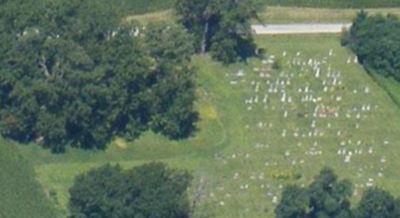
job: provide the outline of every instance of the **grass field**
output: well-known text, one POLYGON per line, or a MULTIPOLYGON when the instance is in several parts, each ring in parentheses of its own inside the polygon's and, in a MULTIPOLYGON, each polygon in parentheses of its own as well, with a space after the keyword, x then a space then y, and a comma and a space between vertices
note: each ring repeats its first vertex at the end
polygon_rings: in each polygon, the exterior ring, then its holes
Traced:
POLYGON ((59 217, 55 210, 51 205, 49 197, 45 197, 45 192, 35 178, 33 167, 28 164, 18 152, 16 145, 11 145, 0 139, 0 162, 1 166, 0 175, 0 218, 19 218, 23 217, 40 218, 50 218, 59 217))
POLYGON ((279 6, 292 6, 307 7, 330 8, 363 8, 386 7, 400 7, 400 0, 260 0, 258 1, 263 2, 268 5, 279 6))
MULTIPOLYGON (((318 23, 341 22, 351 22, 355 17, 359 9, 337 9, 315 8, 284 7, 268 7, 259 15, 262 22, 269 23, 318 23)), ((400 16, 400 8, 376 8, 372 9, 366 9, 367 12, 372 15, 375 14, 388 14, 388 13, 400 16)))
MULTIPOLYGON (((388 7, 400 7, 400 0, 257 0, 260 2, 264 3, 269 6, 276 6, 299 7, 327 8, 365 8, 388 7)), ((135 14, 141 14, 163 10, 171 9, 173 7, 175 0, 122 0, 125 7, 135 14)))
POLYGON ((400 86, 399 81, 396 80, 392 77, 388 77, 380 75, 381 74, 372 73, 371 75, 375 80, 389 95, 396 104, 400 107, 400 86))
POLYGON ((204 187, 204 194, 197 209, 196 217, 211 215, 218 217, 273 217, 273 209, 283 186, 292 183, 307 185, 323 166, 332 166, 342 178, 349 178, 356 185, 355 200, 359 198, 361 192, 368 184, 369 180, 373 178, 373 185, 377 185, 399 195, 398 183, 400 162, 398 153, 400 144, 400 111, 390 98, 354 60, 354 56, 346 49, 340 46, 339 36, 331 35, 310 35, 308 36, 292 36, 258 37, 257 41, 260 46, 266 48, 268 55, 274 55, 282 65, 281 71, 271 70, 259 60, 252 60, 247 64, 238 64, 226 67, 212 61, 207 57, 196 57, 195 62, 199 69, 198 81, 199 85, 197 107, 202 117, 196 137, 178 142, 170 141, 160 136, 148 133, 132 144, 117 139, 106 151, 95 152, 91 151, 70 150, 64 155, 54 155, 33 145, 20 147, 22 154, 34 164, 40 182, 47 190, 55 190, 61 207, 66 207, 68 200, 68 189, 72 184, 74 176, 91 168, 108 162, 121 163, 125 168, 155 160, 165 162, 174 167, 190 170, 196 176, 190 194, 200 187, 204 187), (317 78, 314 68, 307 64, 319 62, 320 73, 317 78), (326 117, 317 118, 313 116, 314 111, 324 112, 326 117), (344 162, 351 151, 350 163, 344 162), (269 96, 264 103, 265 94, 269 96), (240 70, 244 75, 237 75, 240 70), (284 94, 285 101, 281 102, 284 94))
POLYGON ((123 5, 125 9, 129 10, 131 13, 136 14, 142 14, 152 12, 169 9, 173 7, 175 0, 120 0, 121 4, 123 5))
MULTIPOLYGON (((259 14, 260 20, 254 20, 253 23, 260 23, 258 22, 267 23, 316 23, 343 22, 352 22, 356 15, 359 10, 357 9, 332 9, 310 8, 288 7, 268 7, 259 14)), ((152 22, 156 22, 168 20, 176 20, 176 16, 174 14, 172 10, 165 10, 141 15, 137 15, 129 16, 126 20, 131 21, 135 20, 145 24, 152 22)), ((400 8, 376 8, 374 9, 365 9, 370 14, 387 14, 389 13, 400 16, 400 8)))

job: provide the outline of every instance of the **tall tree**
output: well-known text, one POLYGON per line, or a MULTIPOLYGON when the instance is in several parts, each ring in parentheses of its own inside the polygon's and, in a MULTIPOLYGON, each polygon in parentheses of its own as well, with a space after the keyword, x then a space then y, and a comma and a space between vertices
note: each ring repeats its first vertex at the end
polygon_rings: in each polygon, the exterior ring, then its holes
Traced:
POLYGON ((302 217, 307 218, 312 218, 316 217, 321 218, 327 217, 334 218, 349 218, 354 217, 350 208, 350 203, 349 199, 352 194, 352 186, 350 182, 346 180, 338 180, 337 176, 332 169, 324 168, 314 179, 314 181, 305 189, 294 186, 290 186, 284 189, 282 194, 282 198, 275 211, 277 217, 284 218, 302 217))
POLYGON ((378 188, 372 188, 366 190, 363 195, 361 200, 355 210, 356 218, 395 218, 400 217, 400 199, 396 199, 389 193, 385 191, 378 188))
POLYGON ((94 148, 103 149, 114 136, 121 136, 129 140, 134 140, 143 132, 150 129, 172 138, 186 138, 194 132, 197 115, 193 107, 195 98, 194 70, 190 64, 190 55, 192 50, 188 34, 182 28, 175 25, 166 30, 159 28, 152 28, 144 34, 136 34, 139 25, 124 25, 118 8, 115 4, 105 0, 40 1, 40 3, 31 0, 23 1, 16 0, 2 3, 0 18, 1 25, 0 30, 1 40, 0 51, 6 51, 0 55, 0 131, 3 136, 24 142, 34 141, 57 152, 63 152, 68 145, 88 149, 94 148), (166 43, 174 40, 175 44, 155 44, 154 40, 168 39, 166 43))
POLYGON ((179 25, 168 23, 151 24, 148 28, 148 32, 146 35, 146 43, 151 56, 155 59, 158 64, 156 72, 156 77, 159 82, 154 87, 154 93, 156 97, 153 103, 153 113, 157 115, 152 119, 151 126, 155 132, 160 132, 168 136, 172 139, 179 139, 186 138, 194 132, 195 128, 194 124, 198 119, 198 115, 194 108, 193 104, 196 94, 194 79, 196 70, 191 63, 191 58, 194 53, 193 38, 184 28, 179 25))
POLYGON ((176 11, 180 17, 181 23, 191 32, 195 34, 196 47, 199 52, 204 53, 210 51, 212 56, 216 59, 225 63, 230 63, 254 55, 256 46, 252 37, 252 33, 250 20, 257 17, 257 4, 252 0, 190 0, 177 0, 176 7, 176 11))
POLYGON ((390 14, 386 16, 380 15, 368 16, 367 12, 361 11, 358 14, 352 26, 348 32, 345 32, 342 38, 342 44, 348 47, 357 55, 360 62, 369 72, 376 73, 387 76, 391 76, 400 81, 400 21, 398 17, 390 14))
POLYGON ((306 189, 295 186, 288 186, 283 190, 282 194, 282 198, 280 202, 277 206, 275 210, 276 217, 279 218, 299 218, 306 217, 310 210, 310 198, 306 189))
POLYGON ((93 169, 86 173, 76 177, 73 187, 70 190, 71 197, 69 206, 71 217, 78 217, 82 218, 87 217, 114 217, 118 218, 129 217, 148 217, 163 218, 165 217, 184 218, 188 217, 189 211, 189 203, 186 191, 191 182, 192 178, 187 172, 170 169, 165 165, 161 163, 150 163, 126 171, 117 166, 106 165, 97 169, 93 169))
POLYGON ((339 217, 337 218, 351 217, 350 203, 349 199, 352 195, 353 192, 352 185, 349 180, 343 180, 339 181, 336 174, 329 168, 324 168, 319 175, 314 178, 314 182, 310 185, 308 190, 310 197, 310 211, 311 217, 339 217))

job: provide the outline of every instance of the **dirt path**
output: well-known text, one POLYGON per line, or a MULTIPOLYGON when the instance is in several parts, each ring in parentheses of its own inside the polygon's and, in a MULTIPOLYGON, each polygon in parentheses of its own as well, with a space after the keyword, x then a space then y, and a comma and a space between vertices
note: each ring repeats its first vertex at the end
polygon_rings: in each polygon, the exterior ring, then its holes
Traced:
POLYGON ((347 29, 352 25, 347 23, 335 23, 333 24, 274 24, 256 25, 252 25, 253 32, 258 35, 268 35, 289 34, 305 34, 328 33, 342 33, 343 29, 347 29))

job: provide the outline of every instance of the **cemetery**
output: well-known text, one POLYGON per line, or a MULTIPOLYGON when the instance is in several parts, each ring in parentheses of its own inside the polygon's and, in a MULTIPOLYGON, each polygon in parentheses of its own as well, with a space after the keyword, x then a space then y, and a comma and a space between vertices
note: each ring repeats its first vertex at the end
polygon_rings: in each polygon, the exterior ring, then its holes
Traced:
MULTIPOLYGON (((305 42, 299 36, 272 38, 259 38, 260 43, 265 42, 271 50, 264 60, 250 64, 247 68, 225 74, 227 83, 240 93, 234 101, 242 100, 242 104, 234 104, 245 112, 239 118, 243 123, 242 138, 237 146, 232 146, 216 159, 219 172, 223 172, 222 180, 213 193, 211 199, 215 204, 227 208, 242 208, 243 216, 249 211, 259 211, 260 218, 265 205, 257 203, 254 199, 267 199, 271 209, 276 203, 282 188, 288 182, 307 186, 312 176, 321 166, 328 165, 336 169, 342 177, 351 178, 355 185, 354 199, 357 199, 364 188, 376 185, 394 189, 396 155, 387 149, 396 149, 396 123, 388 121, 389 117, 396 119, 397 109, 361 69, 355 56, 338 46, 335 37, 319 36, 304 37, 305 42), (278 60, 283 64, 280 70, 272 70, 272 63, 278 60), (382 120, 388 120, 387 126, 378 127, 383 124, 382 120), (389 164, 388 159, 394 161, 389 164)), ((220 208, 226 214, 231 209, 220 208)))
POLYGON ((0 175, 1 180, 0 217, 170 217, 221 218, 250 217, 400 217, 400 190, 398 186, 400 175, 400 85, 399 36, 400 24, 398 8, 370 8, 396 6, 392 1, 356 0, 352 3, 344 0, 320 1, 309 0, 280 2, 275 0, 235 1, 142 0, 113 2, 105 1, 44 1, 41 5, 33 0, 0 2, 1 37, 4 43, 0 47, 0 103, 0 163, 4 165, 0 175), (358 7, 367 7, 367 12, 356 13, 358 7))
POLYGON ((189 193, 198 200, 196 212, 199 216, 210 214, 220 217, 253 217, 272 217, 274 208, 279 200, 282 189, 287 184, 307 185, 322 167, 331 166, 341 178, 349 178, 355 185, 354 200, 358 199, 365 188, 373 186, 383 187, 396 195, 400 193, 396 186, 398 181, 400 162, 398 158, 400 111, 387 95, 365 72, 354 55, 340 44, 338 35, 293 36, 262 36, 256 38, 258 45, 266 50, 265 57, 227 66, 211 61, 209 57, 197 56, 194 61, 200 72, 198 76, 199 86, 197 107, 200 113, 199 131, 195 137, 180 141, 170 141, 153 133, 146 133, 137 141, 127 146, 117 146, 124 141, 119 140, 104 152, 81 151, 72 149, 62 156, 57 157, 32 146, 21 148, 21 152, 33 161, 41 183, 44 187, 57 193, 59 208, 65 208, 68 200, 68 188, 72 183, 74 176, 92 167, 108 162, 120 163, 123 167, 130 167, 155 159, 162 160, 172 166, 190 170, 195 178, 189 193))

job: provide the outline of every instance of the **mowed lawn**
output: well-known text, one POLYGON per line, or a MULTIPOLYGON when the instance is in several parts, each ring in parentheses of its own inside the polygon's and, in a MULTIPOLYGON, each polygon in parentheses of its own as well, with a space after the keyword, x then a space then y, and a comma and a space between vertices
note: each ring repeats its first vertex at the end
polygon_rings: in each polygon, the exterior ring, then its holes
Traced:
POLYGON ((20 147, 21 152, 34 164, 39 180, 46 189, 55 191, 61 208, 66 208, 68 200, 68 189, 72 184, 75 176, 91 168, 107 163, 119 163, 126 168, 151 161, 163 161, 174 167, 190 170, 195 177, 190 192, 191 196, 199 196, 196 216, 213 215, 220 217, 273 217, 273 211, 283 186, 289 184, 307 185, 323 166, 333 167, 341 178, 349 178, 355 185, 354 201, 358 199, 366 186, 377 185, 399 195, 398 183, 400 163, 400 111, 390 98, 354 60, 354 55, 340 45, 339 36, 331 35, 290 36, 258 37, 256 42, 267 51, 265 61, 255 59, 246 64, 242 63, 226 67, 212 61, 207 57, 196 57, 195 62, 199 69, 198 82, 199 82, 197 107, 201 115, 196 136, 190 139, 177 142, 149 133, 133 143, 128 143, 118 139, 105 151, 83 151, 70 149, 65 155, 54 155, 33 145, 20 147), (270 55, 274 55, 282 67, 278 70, 271 70, 267 59, 274 59, 270 55))
MULTIPOLYGON (((259 12, 259 19, 251 21, 254 23, 321 23, 351 23, 361 9, 348 8, 344 9, 320 8, 294 7, 267 6, 259 12)), ((149 13, 130 16, 127 17, 127 21, 138 21, 144 24, 151 22, 157 22, 169 20, 177 20, 177 17, 173 10, 163 10, 149 13)), ((400 7, 395 7, 393 8, 375 8, 365 9, 365 11, 372 15, 379 14, 385 15, 388 14, 400 15, 400 7)))
POLYGON ((0 175, 0 218, 17 218, 21 217, 42 218, 54 218, 61 217, 60 213, 53 208, 51 204, 52 198, 48 189, 42 189, 35 177, 34 170, 18 152, 17 145, 13 145, 0 138, 0 162, 1 166, 0 175))
MULTIPOLYGON (((400 0, 335 0, 275 0, 257 0, 257 2, 265 4, 269 6, 281 6, 292 7, 296 6, 318 8, 366 8, 389 7, 400 7, 400 0)), ((122 5, 127 9, 134 13, 138 14, 142 14, 152 12, 159 10, 168 9, 172 8, 174 6, 175 0, 130 0, 128 1, 121 1, 122 5)))
POLYGON ((399 106, 400 108, 400 88, 399 81, 398 81, 392 77, 388 76, 384 76, 376 73, 372 73, 371 75, 380 86, 387 91, 387 92, 394 102, 396 102, 399 106))

